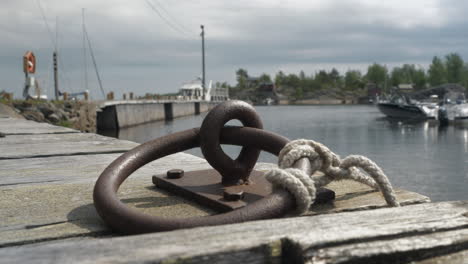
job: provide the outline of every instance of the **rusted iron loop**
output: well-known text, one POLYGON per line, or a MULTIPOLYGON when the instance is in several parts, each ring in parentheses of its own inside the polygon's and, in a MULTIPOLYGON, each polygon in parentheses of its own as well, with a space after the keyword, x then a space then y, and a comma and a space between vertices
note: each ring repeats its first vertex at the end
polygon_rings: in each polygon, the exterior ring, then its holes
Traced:
POLYGON ((249 104, 243 101, 231 100, 218 105, 210 111, 204 119, 200 129, 200 147, 205 158, 213 168, 217 170, 222 176, 222 183, 225 185, 234 185, 248 181, 248 178, 260 154, 260 150, 249 146, 242 148, 238 157, 234 160, 224 153, 220 145, 220 134, 221 130, 228 121, 235 119, 239 120, 246 127, 250 127, 262 129, 263 125, 260 118, 253 107, 249 104))
MULTIPOLYGON (((258 201, 239 209, 226 213, 211 216, 187 218, 166 218, 144 214, 134 209, 128 207, 118 199, 117 192, 120 185, 135 171, 150 162, 168 155, 200 146, 200 128, 194 128, 149 141, 139 146, 122 155, 110 164, 102 173, 96 183, 93 194, 95 207, 102 218, 112 229, 125 234, 134 234, 163 231, 201 226, 217 225, 280 217, 295 209, 295 202, 293 196, 283 189, 274 190, 272 194, 258 201)), ((225 127, 221 129, 220 143, 244 146, 263 150, 277 155, 289 140, 279 135, 259 129, 246 127, 225 127)))

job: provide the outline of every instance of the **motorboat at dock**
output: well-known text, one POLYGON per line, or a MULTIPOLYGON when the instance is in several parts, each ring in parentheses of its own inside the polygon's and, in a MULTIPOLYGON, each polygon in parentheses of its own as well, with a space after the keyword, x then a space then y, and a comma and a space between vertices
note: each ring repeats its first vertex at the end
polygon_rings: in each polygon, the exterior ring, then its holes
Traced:
POLYGON ((444 97, 443 101, 442 101, 438 110, 438 118, 442 125, 443 124, 453 123, 458 124, 468 124, 468 104, 465 97, 464 93, 460 92, 448 92, 444 97))
POLYGON ((380 111, 387 116, 392 118, 407 119, 437 119, 438 107, 436 103, 431 102, 427 102, 412 101, 409 97, 404 95, 394 91, 389 100, 382 100, 377 103, 377 106, 380 111))

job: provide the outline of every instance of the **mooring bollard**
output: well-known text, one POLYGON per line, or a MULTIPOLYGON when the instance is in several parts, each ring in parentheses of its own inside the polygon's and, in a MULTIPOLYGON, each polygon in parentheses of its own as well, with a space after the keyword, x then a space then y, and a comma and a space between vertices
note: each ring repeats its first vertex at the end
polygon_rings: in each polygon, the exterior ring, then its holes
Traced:
POLYGON ((207 114, 200 128, 195 128, 168 135, 142 144, 121 156, 107 167, 97 180, 94 191, 94 202, 98 213, 111 228, 127 234, 166 231, 183 228, 227 224, 256 220, 281 217, 289 213, 299 215, 307 212, 312 204, 335 199, 335 192, 322 187, 335 180, 350 179, 367 185, 382 192, 384 198, 389 206, 399 206, 395 193, 387 177, 379 166, 365 156, 351 155, 342 159, 321 143, 312 140, 300 139, 291 141, 279 135, 262 129, 262 122, 252 106, 243 101, 228 101, 218 105, 207 114), (190 149, 200 147, 204 156, 213 169, 194 171, 186 171, 174 169, 165 174, 153 176, 153 182, 156 186, 202 204, 223 213, 206 217, 180 218, 168 218, 148 215, 130 208, 119 200, 117 196, 118 187, 135 171, 146 164, 160 158, 190 149), (278 168, 274 168, 265 173, 253 170, 259 156, 261 149, 278 156, 278 168), (242 146, 239 156, 234 160, 224 153, 220 144, 226 144, 242 146), (244 127, 224 126, 232 119, 240 120, 244 127), (319 171, 323 173, 314 175, 319 171))
MULTIPOLYGON (((285 189, 275 189, 263 176, 263 172, 252 170, 262 149, 277 156, 289 140, 279 135, 263 130, 261 120, 251 105, 241 101, 229 101, 215 107, 204 120, 201 128, 195 128, 162 137, 148 142, 126 153, 104 170, 96 183, 94 191, 94 202, 99 215, 115 230, 129 234, 163 231, 200 226, 216 225, 280 217, 295 209, 295 197, 285 189), (180 170, 172 170, 165 174, 153 176, 153 183, 162 188, 203 204, 223 214, 200 218, 167 218, 147 215, 129 208, 119 200, 116 194, 119 185, 134 171, 152 161, 193 147, 200 147, 207 161, 215 169, 184 172, 180 170), (230 144, 243 146, 238 158, 234 161, 222 151, 220 144, 230 144), (223 127, 231 119, 239 119, 245 127, 223 127), (117 188, 108 188, 108 186, 117 186, 117 188)), ((317 194, 327 200, 334 199, 334 192, 327 189, 317 194)), ((308 174, 302 163, 293 167, 308 174)), ((303 163, 310 163, 306 158, 303 163)))

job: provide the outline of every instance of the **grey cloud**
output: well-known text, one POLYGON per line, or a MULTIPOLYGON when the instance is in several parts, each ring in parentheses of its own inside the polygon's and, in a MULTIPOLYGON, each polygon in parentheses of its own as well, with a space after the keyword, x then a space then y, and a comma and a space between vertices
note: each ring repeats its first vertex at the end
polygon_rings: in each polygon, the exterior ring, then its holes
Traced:
MULTIPOLYGON (((86 24, 106 90, 113 90, 119 93, 132 89, 136 92, 175 92, 182 82, 190 80, 201 73, 199 23, 206 25, 207 73, 210 79, 233 82, 235 70, 239 67, 247 68, 251 72, 267 72, 272 74, 281 69, 285 71, 302 67, 312 69, 320 65, 335 65, 342 68, 350 68, 375 62, 393 65, 410 62, 418 63, 429 62, 434 55, 444 55, 450 52, 459 52, 462 56, 467 54, 465 30, 467 26, 467 20, 463 13, 468 7, 468 3, 453 0, 436 3, 434 17, 423 17, 417 21, 419 9, 404 11, 414 15, 407 26, 396 18, 406 19, 405 15, 392 14, 395 10, 386 11, 378 4, 369 5, 359 1, 325 1, 313 8, 302 8, 280 1, 268 5, 253 1, 160 1, 183 26, 194 32, 182 34, 173 30, 146 6, 145 1, 67 1, 67 7, 64 1, 52 0, 42 0, 52 31, 55 26, 55 15, 59 15, 59 47, 64 69, 68 77, 62 76, 64 88, 79 90, 82 86, 82 64, 81 3, 86 9, 86 24)), ((40 76, 50 76, 51 55, 53 47, 37 7, 29 1, 9 1, 3 2, 0 14, 0 77, 4 80, 1 89, 19 90, 23 81, 20 64, 22 54, 29 49, 35 51, 38 58, 40 76)), ((91 86, 96 85, 89 63, 91 86)))

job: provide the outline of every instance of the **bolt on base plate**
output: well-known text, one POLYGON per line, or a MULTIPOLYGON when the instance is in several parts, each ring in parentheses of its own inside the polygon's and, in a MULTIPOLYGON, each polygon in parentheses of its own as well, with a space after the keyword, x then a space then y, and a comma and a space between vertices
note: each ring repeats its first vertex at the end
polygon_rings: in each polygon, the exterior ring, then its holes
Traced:
MULTIPOLYGON (((249 184, 245 184, 226 187, 221 184, 221 175, 214 169, 203 170, 187 172, 183 172, 183 176, 179 178, 168 178, 167 174, 155 175, 152 177, 153 182, 157 187, 183 197, 191 201, 194 201, 218 212, 228 212, 247 205, 263 198, 272 192, 272 184, 266 180, 261 171, 252 171, 249 178, 249 184)), ((331 190, 324 188, 319 188, 317 191, 316 203, 322 203, 333 200, 336 194, 331 190)))

